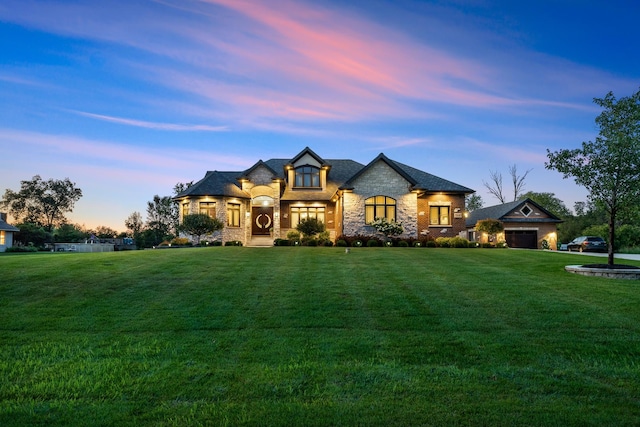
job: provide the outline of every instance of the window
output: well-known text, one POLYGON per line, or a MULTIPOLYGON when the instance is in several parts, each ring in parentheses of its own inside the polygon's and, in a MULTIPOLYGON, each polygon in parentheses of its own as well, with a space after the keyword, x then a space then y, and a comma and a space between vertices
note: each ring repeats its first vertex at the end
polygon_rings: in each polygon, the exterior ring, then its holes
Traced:
POLYGON ((199 213, 201 214, 205 214, 213 218, 216 218, 216 203, 214 202, 200 202, 199 205, 199 213))
POLYGON ((430 206, 430 225, 451 225, 450 218, 450 206, 430 206))
POLYGON ((320 173, 318 168, 311 166, 304 166, 296 168, 295 173, 295 187, 305 187, 320 188, 320 173))
POLYGON ((315 218, 324 223, 325 223, 325 207, 291 207, 291 226, 294 227, 298 225, 302 220, 309 218, 315 218))
POLYGON ((190 214, 190 203, 188 202, 182 204, 182 215, 183 217, 190 214))
POLYGON ((0 231, 0 245, 4 245, 6 244, 5 231, 0 231))
POLYGON ((231 203, 227 203, 227 225, 231 227, 240 227, 240 204, 231 203))
POLYGON ((365 200, 365 223, 368 224, 372 223, 377 218, 384 218, 390 221, 395 221, 396 217, 396 200, 390 197, 382 196, 374 196, 365 200))
POLYGON ((520 210, 521 213, 526 217, 528 217, 533 211, 529 206, 525 204, 520 210))

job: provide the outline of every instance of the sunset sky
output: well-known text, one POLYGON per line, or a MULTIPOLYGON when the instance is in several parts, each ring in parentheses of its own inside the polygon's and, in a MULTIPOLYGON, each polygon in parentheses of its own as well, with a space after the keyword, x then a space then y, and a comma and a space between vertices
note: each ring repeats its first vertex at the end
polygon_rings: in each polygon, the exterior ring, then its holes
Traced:
POLYGON ((502 172, 508 189, 508 167, 515 163, 521 172, 531 169, 525 190, 555 193, 569 208, 586 198, 586 191, 544 167, 547 149, 575 148, 598 135, 594 120, 600 111, 592 101, 612 90, 617 97, 628 96, 640 88, 640 34, 637 30, 640 2, 615 0, 431 1, 389 0, 323 1, 253 0, 4 0, 0 1, 0 144, 3 156, 0 172, 0 191, 20 189, 20 182, 39 174, 44 179, 71 179, 84 193, 68 220, 91 228, 102 224, 123 232, 125 219, 136 210, 146 218, 146 203, 156 195, 171 195, 175 183, 200 180, 207 170, 244 170, 260 159, 291 158, 307 146, 324 158, 346 158, 366 164, 380 154, 476 190, 487 206, 499 203, 483 188, 492 170, 502 172))

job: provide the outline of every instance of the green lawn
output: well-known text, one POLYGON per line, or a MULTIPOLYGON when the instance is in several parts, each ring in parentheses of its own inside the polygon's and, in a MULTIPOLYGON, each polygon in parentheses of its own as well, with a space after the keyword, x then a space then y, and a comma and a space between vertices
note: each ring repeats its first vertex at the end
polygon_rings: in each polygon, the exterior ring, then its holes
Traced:
POLYGON ((355 248, 348 255, 341 248, 257 248, 217 247, 94 254, 63 254, 5 255, 0 257, 0 425, 182 426, 191 425, 360 425, 364 426, 453 425, 529 426, 640 425, 640 282, 576 276, 563 271, 564 265, 584 263, 583 256, 520 250, 405 248, 355 248))

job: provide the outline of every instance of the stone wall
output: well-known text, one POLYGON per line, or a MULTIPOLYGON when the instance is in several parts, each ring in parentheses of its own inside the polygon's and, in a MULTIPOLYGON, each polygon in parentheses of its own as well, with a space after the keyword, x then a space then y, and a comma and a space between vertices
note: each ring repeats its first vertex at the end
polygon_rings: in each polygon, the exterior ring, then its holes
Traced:
POLYGON ((344 215, 343 234, 348 235, 375 235, 377 231, 370 226, 365 225, 365 200, 370 197, 380 195, 394 198, 396 202, 396 220, 403 224, 404 232, 400 237, 417 237, 417 221, 416 217, 417 205, 417 196, 409 191, 410 184, 392 168, 381 160, 363 173, 354 183, 354 192, 347 192, 344 196, 343 217, 344 215))

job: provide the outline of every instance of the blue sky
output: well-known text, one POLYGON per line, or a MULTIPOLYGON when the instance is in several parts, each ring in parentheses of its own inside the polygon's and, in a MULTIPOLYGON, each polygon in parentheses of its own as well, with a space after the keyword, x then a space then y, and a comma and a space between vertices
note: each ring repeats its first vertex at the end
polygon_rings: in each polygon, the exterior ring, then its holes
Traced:
POLYGON ((71 179, 85 193, 68 219, 91 228, 102 224, 124 232, 124 221, 134 210, 145 214, 146 202, 156 194, 170 196, 175 183, 199 180, 207 170, 244 170, 260 159, 292 158, 307 145, 324 158, 350 158, 366 164, 382 152, 393 159, 475 189, 487 206, 498 203, 483 186, 491 170, 501 172, 508 188, 508 167, 514 163, 523 172, 530 169, 525 190, 554 193, 569 206, 586 199, 586 191, 544 167, 547 149, 574 148, 598 135, 594 120, 600 110, 591 101, 611 91, 618 97, 630 95, 640 87, 640 35, 636 30, 640 3, 629 1, 540 0, 536 1, 429 1, 179 0, 63 1, 3 0, 0 4, 0 140, 4 159, 0 174, 0 191, 20 189, 20 182, 39 174, 45 179, 71 179))

